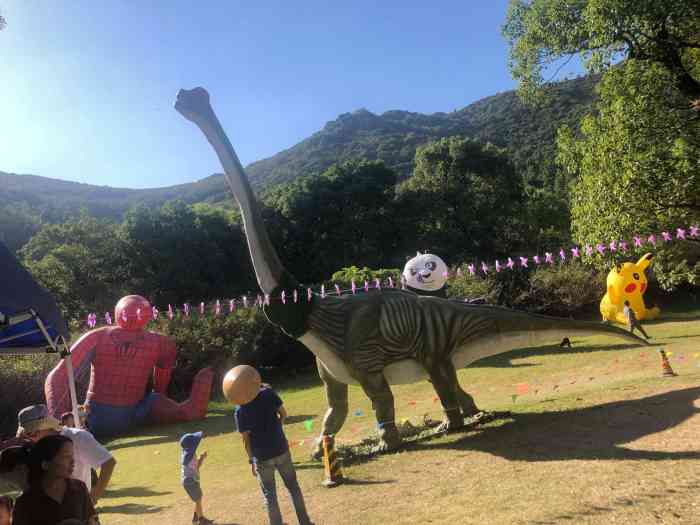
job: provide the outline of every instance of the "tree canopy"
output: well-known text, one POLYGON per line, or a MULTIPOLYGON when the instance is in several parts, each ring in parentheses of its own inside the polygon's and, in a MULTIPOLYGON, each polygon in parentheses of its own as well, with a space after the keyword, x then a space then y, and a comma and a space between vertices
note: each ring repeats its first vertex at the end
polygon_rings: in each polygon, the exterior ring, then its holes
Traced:
POLYGON ((543 73, 559 61, 580 55, 590 72, 602 72, 623 58, 652 63, 666 71, 677 88, 690 103, 700 100, 700 70, 694 66, 692 58, 700 49, 700 3, 696 0, 511 0, 503 32, 510 45, 510 67, 514 78, 519 81, 519 92, 528 99, 539 93, 544 82, 543 73))
MULTIPOLYGON (((629 61, 607 74, 600 86, 601 97, 597 113, 583 118, 579 133, 564 127, 559 134, 559 163, 576 182, 572 194, 572 226, 576 241, 593 243, 600 240, 631 239, 635 233, 658 233, 667 229, 675 235, 677 227, 686 228, 700 223, 700 120, 689 117, 689 109, 669 109, 669 100, 676 91, 667 89, 672 83, 672 73, 660 65, 629 61)), ((685 282, 700 283, 700 243, 689 240, 671 243, 668 248, 660 241, 655 268, 660 281, 668 289, 685 282)))

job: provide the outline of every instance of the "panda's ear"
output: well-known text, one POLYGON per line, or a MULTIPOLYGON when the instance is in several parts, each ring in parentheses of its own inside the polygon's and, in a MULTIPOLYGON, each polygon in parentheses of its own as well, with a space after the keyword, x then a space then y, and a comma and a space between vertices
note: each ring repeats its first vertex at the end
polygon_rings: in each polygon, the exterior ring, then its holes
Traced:
POLYGON ((417 251, 416 256, 417 257, 421 255, 422 255, 420 251, 417 251))
POLYGON ((406 256, 405 259, 407 263, 409 261, 413 258, 410 256, 406 256))

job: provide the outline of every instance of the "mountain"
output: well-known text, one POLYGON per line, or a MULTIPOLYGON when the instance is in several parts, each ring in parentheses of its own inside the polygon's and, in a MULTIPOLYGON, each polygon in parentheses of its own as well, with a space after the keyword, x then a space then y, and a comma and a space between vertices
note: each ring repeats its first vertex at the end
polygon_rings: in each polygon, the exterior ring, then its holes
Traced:
MULTIPOLYGON (((507 148, 520 170, 535 184, 544 184, 552 177, 556 130, 563 123, 576 124, 582 115, 589 111, 596 97, 594 87, 597 81, 596 77, 582 77, 552 85, 547 103, 538 109, 524 107, 513 90, 482 99, 462 109, 448 113, 425 114, 396 110, 377 115, 365 109, 343 114, 326 124, 323 129, 292 147, 269 158, 252 163, 246 168, 254 187, 260 189, 270 185, 288 182, 303 174, 320 173, 335 162, 356 158, 381 159, 403 178, 410 176, 416 148, 423 143, 451 135, 465 135, 507 148)), ((37 221, 60 221, 84 208, 91 214, 100 217, 119 219, 127 208, 140 203, 155 207, 170 199, 180 199, 187 203, 206 202, 217 204, 228 203, 230 198, 221 175, 212 175, 196 182, 154 189, 122 189, 71 182, 30 175, 18 175, 0 172, 0 211, 21 209, 37 221)), ((0 217, 0 240, 9 227, 0 217)))

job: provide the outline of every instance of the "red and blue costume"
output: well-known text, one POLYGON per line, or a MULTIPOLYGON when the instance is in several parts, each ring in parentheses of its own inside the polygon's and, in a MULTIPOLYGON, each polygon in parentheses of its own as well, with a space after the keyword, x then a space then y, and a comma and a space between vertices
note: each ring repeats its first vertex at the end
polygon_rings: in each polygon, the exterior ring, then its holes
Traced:
MULTIPOLYGON (((88 426, 95 435, 111 435, 123 432, 136 425, 147 423, 174 423, 205 418, 211 390, 213 371, 208 368, 199 371, 194 380, 190 397, 187 401, 179 403, 167 397, 167 391, 176 357, 175 343, 170 338, 144 329, 152 315, 151 305, 142 296, 132 295, 121 299, 115 308, 115 319, 118 325, 98 328, 83 335, 71 348, 72 361, 77 377, 90 366, 90 381, 86 398, 88 413, 88 426), (152 391, 146 391, 152 377, 152 391)), ((45 384, 45 392, 49 411, 58 415, 70 409, 67 373, 63 359, 48 375, 45 384)))

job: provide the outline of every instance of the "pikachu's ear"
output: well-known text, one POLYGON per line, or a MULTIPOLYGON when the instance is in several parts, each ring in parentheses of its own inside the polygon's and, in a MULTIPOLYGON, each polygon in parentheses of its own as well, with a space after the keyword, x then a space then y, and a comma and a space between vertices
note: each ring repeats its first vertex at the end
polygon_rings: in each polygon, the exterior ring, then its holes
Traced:
POLYGON ((637 267, 641 270, 645 270, 650 264, 654 254, 648 253, 644 255, 636 262, 637 267))
POLYGON ((616 263, 615 265, 615 269, 618 274, 620 274, 622 271, 622 265, 620 263, 616 263))
POLYGON ((609 300, 611 304, 618 304, 618 298, 616 293, 615 292, 615 288, 611 285, 609 285, 607 291, 609 300))

